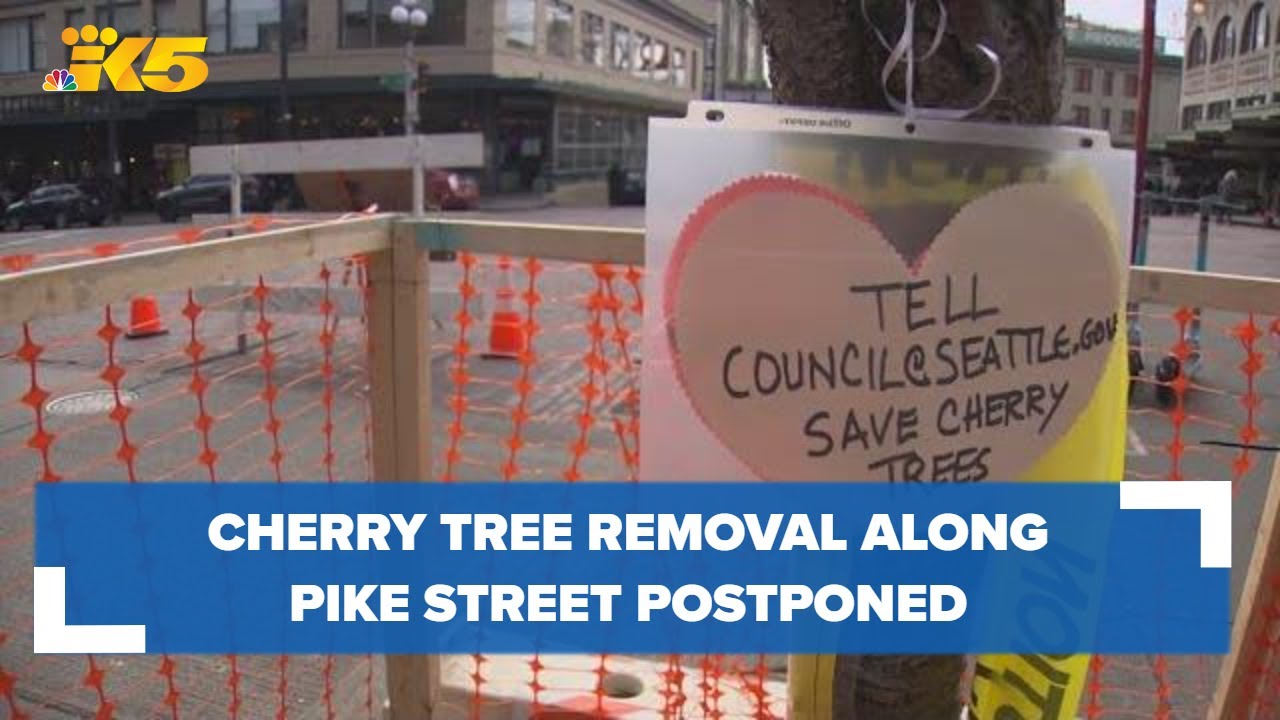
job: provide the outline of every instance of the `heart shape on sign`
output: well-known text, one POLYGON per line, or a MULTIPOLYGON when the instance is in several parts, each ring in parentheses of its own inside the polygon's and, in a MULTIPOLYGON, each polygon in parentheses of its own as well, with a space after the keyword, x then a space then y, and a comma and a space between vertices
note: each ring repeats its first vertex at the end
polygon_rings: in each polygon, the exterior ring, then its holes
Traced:
POLYGON ((664 296, 666 330, 678 379, 701 420, 735 456, 764 479, 801 481, 890 479, 931 481, 1014 480, 1054 445, 1092 398, 1116 338, 1123 292, 1120 262, 1104 225, 1089 206, 1059 186, 1046 183, 1018 184, 994 191, 964 206, 914 265, 907 265, 859 207, 824 187, 791 176, 765 175, 739 181, 713 195, 685 222, 669 265, 664 296))

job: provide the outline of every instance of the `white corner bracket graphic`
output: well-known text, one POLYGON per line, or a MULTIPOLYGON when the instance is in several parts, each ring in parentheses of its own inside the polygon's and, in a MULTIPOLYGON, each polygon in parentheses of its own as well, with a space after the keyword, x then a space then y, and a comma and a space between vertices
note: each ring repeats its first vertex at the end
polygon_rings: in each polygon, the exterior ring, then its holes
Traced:
POLYGON ((62 567, 34 567, 33 604, 33 653, 38 654, 94 653, 115 654, 137 654, 146 652, 145 625, 66 625, 66 569, 62 567))
POLYGON ((1223 481, 1127 481, 1120 484, 1120 509, 1125 510, 1200 510, 1200 568, 1231 568, 1232 483, 1223 481))

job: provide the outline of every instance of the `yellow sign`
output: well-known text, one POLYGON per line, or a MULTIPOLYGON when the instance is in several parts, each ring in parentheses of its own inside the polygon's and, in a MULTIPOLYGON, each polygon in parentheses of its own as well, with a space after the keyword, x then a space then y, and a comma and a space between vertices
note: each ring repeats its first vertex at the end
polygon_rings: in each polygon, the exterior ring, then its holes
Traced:
POLYGON ((184 92, 200 86, 208 78, 208 67, 203 60, 188 53, 203 53, 207 42, 207 37, 154 38, 150 37, 128 37, 121 39, 115 28, 107 27, 100 30, 91 24, 78 29, 69 26, 61 34, 62 41, 71 48, 71 63, 67 69, 55 69, 45 76, 42 88, 46 91, 96 92, 99 88, 103 73, 116 91, 139 92, 148 89, 164 92, 184 92), (147 53, 141 72, 136 72, 133 66, 143 55, 147 53), (181 70, 181 77, 176 80, 169 75, 175 67, 181 70), (113 45, 117 46, 108 55, 107 48, 113 45))

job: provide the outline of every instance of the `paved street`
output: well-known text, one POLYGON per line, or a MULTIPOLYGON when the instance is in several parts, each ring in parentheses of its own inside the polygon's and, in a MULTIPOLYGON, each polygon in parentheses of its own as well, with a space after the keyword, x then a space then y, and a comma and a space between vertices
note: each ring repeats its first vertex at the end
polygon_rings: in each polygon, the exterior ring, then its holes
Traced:
MULTIPOLYGON (((249 286, 196 291, 203 362, 194 367, 186 351, 191 338, 184 292, 157 297, 169 333, 147 340, 115 340, 115 361, 126 371, 119 383, 134 411, 128 420, 129 442, 138 448, 133 471, 143 480, 208 478, 201 454, 212 448, 219 481, 274 478, 273 453, 280 452, 280 475, 288 479, 364 478, 364 395, 368 392, 357 280, 351 266, 329 263, 333 313, 327 326, 319 311, 323 285, 318 266, 299 267, 266 278, 276 291, 263 302, 271 324, 265 339, 276 362, 264 369, 259 308, 249 286), (321 333, 326 326, 334 333, 331 375, 323 373, 321 333), (204 438, 195 426, 201 402, 212 421, 204 438), (197 373, 209 385, 202 397, 193 390, 197 373), (331 409, 323 400, 329 390, 335 395, 331 409), (264 395, 268 383, 279 392, 264 395)), ((613 339, 613 319, 604 313, 606 372, 591 374, 583 360, 591 346, 585 301, 598 282, 587 268, 548 263, 540 278, 539 333, 534 343, 538 361, 524 385, 517 361, 471 357, 465 391, 457 394, 450 355, 459 339, 456 318, 461 265, 433 265, 433 451, 439 473, 449 464, 450 427, 460 400, 467 404, 452 471, 461 481, 499 477, 511 454, 512 416, 525 416, 520 429, 516 476, 555 480, 572 470, 588 480, 625 477, 619 442, 634 448, 634 439, 618 430, 630 415, 626 396, 638 377, 638 335, 632 335, 625 354, 613 339), (577 423, 588 400, 596 421, 583 436, 577 423)), ((51 394, 39 420, 54 439, 50 465, 64 477, 126 480, 129 468, 116 457, 124 438, 112 417, 113 397, 75 395, 109 387, 100 376, 108 364, 101 311, 32 324, 33 339, 46 347, 36 366, 40 386, 51 394)), ((0 591, 0 629, 30 626, 25 597, 29 581, 30 481, 41 471, 39 456, 24 447, 37 430, 34 409, 18 400, 30 388, 31 368, 16 356, 23 342, 20 328, 0 328, 0 497, 0 543, 13 550, 0 570, 0 591)), ((1227 331, 1244 318, 1209 312, 1205 316, 1204 362, 1187 397, 1181 469, 1186 479, 1228 479, 1237 451, 1204 447, 1204 440, 1234 440, 1245 414, 1238 397, 1247 390, 1239 343, 1227 331)), ((1131 477, 1160 478, 1168 475, 1174 426, 1148 382, 1135 386, 1128 435, 1128 472, 1131 477)), ((1209 261, 1211 271, 1280 277, 1280 231, 1213 225, 1209 261)), ((51 252, 169 233, 179 225, 138 225, 0 234, 0 254, 51 252)), ((1257 453, 1237 486, 1234 566, 1246 567, 1271 458, 1257 453)), ((641 227, 643 209, 545 209, 512 213, 459 215, 513 221, 641 227)), ((1150 264, 1190 268, 1196 243, 1194 218, 1157 218, 1152 229, 1150 264)), ((1267 369, 1254 380, 1262 406, 1255 420, 1266 443, 1280 435, 1280 337, 1263 337, 1258 344, 1267 354, 1267 369)), ((466 338, 474 354, 483 351, 498 273, 489 258, 472 279, 482 294, 468 309, 478 318, 466 338)), ((1143 308, 1144 346, 1148 371, 1175 340, 1170 308, 1143 308)), ((92 698, 76 684, 82 669, 48 672, 49 686, 20 688, 30 703, 58 697, 92 698)), ((304 710, 314 710, 319 663, 302 661, 288 671, 304 710)), ((222 659, 184 660, 181 684, 198 688, 225 673, 222 659)), ((0 665, 19 668, 29 655, 21 636, 0 647, 0 665)), ((126 716, 142 715, 156 700, 141 692, 120 709, 126 716)), ((263 658, 251 682, 269 685, 276 670, 263 658)), ((625 279, 616 278, 613 288, 625 306, 636 300, 625 279)), ((620 320, 633 333, 639 329, 639 316, 625 309, 620 320)), ((127 323, 128 307, 113 307, 114 323, 127 323)), ((523 270, 512 273, 518 291, 525 289, 523 270)), ((1184 685, 1201 684, 1189 675, 1184 685)))

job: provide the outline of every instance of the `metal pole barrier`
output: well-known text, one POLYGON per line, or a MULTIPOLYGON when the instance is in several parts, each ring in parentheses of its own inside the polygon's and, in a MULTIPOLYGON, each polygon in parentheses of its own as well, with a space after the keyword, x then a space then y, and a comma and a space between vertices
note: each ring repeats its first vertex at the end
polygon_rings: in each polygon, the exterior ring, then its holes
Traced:
POLYGON ((1197 238, 1195 268, 1196 272, 1205 272, 1207 268, 1208 238, 1209 238, 1211 208, 1212 202, 1209 198, 1201 199, 1199 223, 1197 238))
MULTIPOLYGON (((1196 307, 1193 311, 1193 316, 1189 324, 1187 340, 1191 347, 1192 354, 1189 358, 1187 371, 1189 375, 1194 373, 1198 368, 1201 356, 1200 352, 1201 332, 1201 308, 1196 307)), ((1195 268, 1196 272, 1207 272, 1209 234, 1210 230, 1209 214, 1206 210, 1202 209, 1197 238, 1195 268)))
MULTIPOLYGON (((1201 308, 1193 308, 1192 316, 1181 339, 1185 344, 1185 361, 1173 353, 1167 354, 1155 367, 1156 393, 1157 400, 1167 406, 1176 403, 1176 395, 1171 383, 1180 377, 1192 378, 1198 370, 1202 359, 1200 342, 1201 334, 1201 308)), ((1199 218, 1197 236, 1195 268, 1199 272, 1204 272, 1207 266, 1207 253, 1210 219, 1216 205, 1222 204, 1210 196, 1200 198, 1198 205, 1199 218)))
POLYGON ((239 153, 240 149, 238 145, 234 145, 231 149, 232 157, 230 179, 230 205, 229 209, 230 217, 233 222, 242 218, 242 180, 239 165, 239 153))
POLYGON ((415 157, 412 168, 412 191, 413 195, 412 204, 412 216, 419 219, 425 215, 425 171, 423 166, 424 160, 422 157, 415 157))
MULTIPOLYGON (((1143 345, 1139 303, 1127 303, 1127 335, 1129 347, 1128 358, 1129 375, 1131 379, 1140 376, 1145 368, 1142 352, 1143 345)), ((1146 265, 1151 219, 1151 212, 1155 197, 1152 193, 1144 192, 1139 197, 1139 216, 1136 235, 1132 249, 1132 264, 1136 266, 1146 265)))

